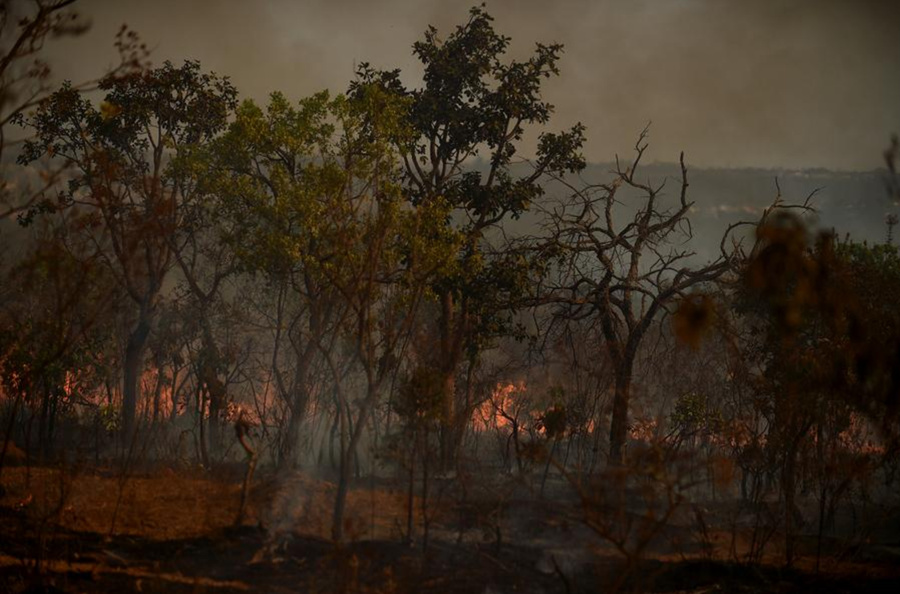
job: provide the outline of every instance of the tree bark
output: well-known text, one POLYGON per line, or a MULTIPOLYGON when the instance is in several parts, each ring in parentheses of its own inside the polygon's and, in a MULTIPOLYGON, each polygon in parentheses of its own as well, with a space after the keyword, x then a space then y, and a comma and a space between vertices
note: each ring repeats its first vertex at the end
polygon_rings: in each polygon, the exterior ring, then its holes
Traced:
POLYGON ((631 365, 627 364, 625 369, 617 371, 616 376, 612 415, 610 430, 610 448, 608 464, 618 466, 623 463, 624 451, 627 440, 628 424, 628 411, 630 399, 632 376, 631 365))
POLYGON ((410 457, 409 462, 409 467, 407 503, 407 524, 406 545, 412 546, 414 539, 413 535, 414 529, 414 508, 415 472, 416 450, 412 449, 409 453, 410 457))
POLYGON ((340 465, 338 486, 335 499, 332 527, 332 537, 335 542, 342 542, 344 538, 344 515, 346 504, 346 500, 356 461, 357 448, 369 415, 374 405, 381 386, 369 386, 366 398, 361 405, 359 413, 351 432, 349 441, 345 447, 342 439, 342 449, 340 459, 340 465))
POLYGON ((352 463, 353 454, 348 447, 347 451, 341 453, 338 487, 335 498, 335 504, 332 522, 332 539, 336 542, 342 542, 344 537, 344 515, 346 504, 346 500, 352 473, 352 463))
POLYGON ((311 340, 308 346, 297 354, 297 365, 290 391, 286 396, 289 405, 290 415, 288 422, 287 433, 283 446, 280 464, 283 468, 295 468, 297 464, 297 451, 300 438, 300 430, 305 419, 309 402, 309 370, 313 362, 313 354, 314 344, 311 340))
POLYGON ((128 447, 134 437, 136 410, 140 392, 140 381, 143 368, 143 358, 150 329, 150 313, 145 308, 141 308, 137 324, 129 336, 125 352, 122 419, 122 430, 123 446, 128 447))
POLYGON ((795 528, 794 523, 796 481, 795 483, 796 453, 796 449, 792 447, 785 454, 785 460, 782 477, 782 481, 784 496, 785 553, 785 561, 787 567, 792 567, 794 559, 794 534, 795 528))
POLYGON ((440 358, 438 365, 441 371, 441 402, 440 457, 442 470, 449 467, 452 456, 452 435, 454 422, 456 385, 455 380, 455 367, 453 363, 453 297, 448 291, 441 295, 441 313, 439 321, 440 343, 440 358))
MULTIPOLYGON (((282 455, 282 466, 289 469, 298 466, 297 454, 302 424, 306 417, 306 413, 309 399, 307 387, 305 383, 295 386, 295 391, 291 398, 290 415, 282 455)), ((300 381, 305 382, 305 373, 304 378, 300 381)), ((300 374, 297 375, 299 380, 300 374)))

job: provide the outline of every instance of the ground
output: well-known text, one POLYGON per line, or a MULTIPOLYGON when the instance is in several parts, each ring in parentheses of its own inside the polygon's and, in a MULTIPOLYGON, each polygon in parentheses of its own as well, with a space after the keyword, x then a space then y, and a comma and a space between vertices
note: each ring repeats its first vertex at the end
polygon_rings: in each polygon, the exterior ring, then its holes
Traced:
POLYGON ((391 488, 391 482, 361 479, 349 496, 347 530, 350 542, 339 547, 327 539, 334 485, 297 472, 275 480, 260 474, 243 524, 235 526, 240 496, 240 472, 218 472, 218 480, 199 470, 150 469, 138 476, 107 470, 28 468, 20 466, 3 469, 0 503, 0 592, 407 592, 538 593, 605 592, 615 583, 621 592, 896 592, 900 582, 897 556, 867 554, 841 560, 826 558, 817 575, 811 556, 802 557, 794 570, 783 570, 774 558, 753 567, 699 555, 687 532, 673 526, 620 581, 625 566, 622 557, 572 516, 558 513, 566 504, 551 499, 526 500, 494 490, 482 491, 461 516, 448 509, 434 508, 428 550, 423 552, 421 538, 411 546, 401 541, 406 517, 404 488, 391 488), (495 493, 498 500, 487 500, 484 493, 495 493))

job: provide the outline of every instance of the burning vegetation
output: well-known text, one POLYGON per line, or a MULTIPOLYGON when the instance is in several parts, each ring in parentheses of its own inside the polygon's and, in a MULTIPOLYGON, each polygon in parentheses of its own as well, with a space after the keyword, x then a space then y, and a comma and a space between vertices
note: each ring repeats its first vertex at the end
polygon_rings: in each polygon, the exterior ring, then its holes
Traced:
MULTIPOLYGON (((900 258, 889 218, 887 242, 872 245, 814 229, 814 196, 783 197, 776 181, 772 205, 755 219, 722 227, 716 255, 702 262, 693 252, 688 168, 681 154, 676 178, 647 180, 642 174, 649 130, 602 180, 583 180, 585 127, 555 130, 541 90, 557 76, 563 46, 538 44, 524 60, 507 58, 509 43, 482 6, 451 32, 429 28, 412 49, 424 72, 421 86, 409 87, 399 72, 361 63, 345 94, 322 92, 298 100, 274 92, 264 105, 240 97, 231 81, 190 60, 153 66, 136 35, 123 27, 115 42, 122 62, 96 81, 52 87, 41 52, 46 39, 83 34, 87 27, 66 2, 35 1, 28 7, 2 3, 0 238, 19 245, 0 256, 0 590, 14 592, 196 591, 453 592, 895 591, 900 540, 898 417, 900 410, 900 258), (516 160, 525 134, 539 135, 533 159, 516 160)), ((889 200, 897 203, 896 142, 886 153, 889 200)))

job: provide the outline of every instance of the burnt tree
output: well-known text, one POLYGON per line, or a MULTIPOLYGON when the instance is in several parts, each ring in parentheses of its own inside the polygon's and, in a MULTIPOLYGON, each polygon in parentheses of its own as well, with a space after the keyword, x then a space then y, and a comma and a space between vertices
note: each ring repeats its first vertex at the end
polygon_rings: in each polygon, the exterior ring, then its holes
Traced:
MULTIPOLYGON (((715 281, 732 268, 738 257, 738 250, 725 250, 731 227, 721 242, 721 255, 701 267, 689 264, 694 252, 681 247, 692 237, 689 215, 692 204, 687 198, 688 178, 682 153, 678 197, 674 200, 665 196, 666 180, 657 185, 639 180, 637 171, 647 147, 645 129, 636 142, 634 159, 626 167, 617 159, 611 182, 578 186, 563 178, 559 179, 570 191, 570 197, 545 212, 545 237, 539 241, 539 251, 551 264, 551 272, 543 279, 539 301, 554 304, 554 319, 589 320, 601 336, 609 357, 614 377, 614 388, 609 443, 609 463, 621 464, 628 431, 628 417, 635 363, 642 341, 653 323, 674 310, 675 305, 706 283, 715 281)), ((711 314, 699 309, 697 313, 700 317, 711 314)))

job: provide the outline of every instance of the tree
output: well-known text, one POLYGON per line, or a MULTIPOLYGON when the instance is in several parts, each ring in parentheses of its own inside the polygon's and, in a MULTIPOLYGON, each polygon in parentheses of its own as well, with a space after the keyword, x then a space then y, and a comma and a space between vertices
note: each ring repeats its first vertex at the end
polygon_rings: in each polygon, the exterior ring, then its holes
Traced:
POLYGON ((395 372, 423 292, 424 271, 436 267, 434 251, 428 251, 426 238, 439 232, 440 219, 424 208, 416 211, 403 207, 396 151, 390 139, 398 137, 405 100, 375 85, 359 85, 351 98, 319 93, 292 105, 280 94, 274 93, 265 112, 251 102, 244 102, 228 132, 210 146, 209 191, 221 197, 221 215, 228 220, 220 240, 236 252, 240 269, 263 277, 275 291, 275 306, 268 322, 272 330, 272 373, 277 391, 289 411, 281 461, 292 464, 301 426, 312 398, 326 394, 326 385, 334 396, 334 411, 341 430, 341 451, 332 530, 335 540, 343 539, 345 505, 358 445, 389 380, 395 372), (363 387, 358 398, 351 398, 354 379, 363 387))
POLYGON ((226 214, 234 194, 226 181, 232 178, 226 164, 234 161, 221 151, 233 148, 227 132, 214 140, 182 147, 171 164, 171 176, 182 187, 181 220, 174 232, 165 236, 173 256, 180 283, 176 294, 186 302, 185 321, 195 329, 200 344, 194 364, 199 398, 198 417, 202 437, 205 433, 204 425, 208 426, 209 442, 208 452, 204 438, 200 440, 204 459, 208 462, 209 454, 217 455, 222 452, 221 417, 228 404, 228 369, 230 349, 222 343, 227 339, 217 335, 215 321, 222 311, 233 318, 240 318, 238 308, 228 309, 222 290, 241 270, 239 248, 233 241, 246 222, 226 214))
POLYGON ((170 166, 172 157, 185 148, 210 140, 224 127, 227 116, 235 108, 236 89, 225 79, 201 72, 199 63, 188 61, 178 68, 168 62, 157 69, 120 78, 107 76, 99 85, 106 95, 99 109, 68 83, 40 104, 35 114, 24 121, 36 136, 26 143, 19 163, 27 164, 46 156, 74 168, 66 188, 60 191, 56 208, 72 207, 90 213, 91 221, 85 230, 105 253, 104 261, 132 301, 136 311, 124 354, 122 427, 125 440, 133 437, 143 358, 163 284, 173 264, 172 238, 182 221, 183 185, 170 166))
POLYGON ((52 453, 59 420, 65 410, 72 410, 76 404, 95 403, 91 397, 108 365, 108 352, 104 347, 110 333, 110 326, 104 318, 120 299, 113 281, 90 246, 80 245, 76 233, 72 233, 66 226, 78 224, 76 219, 41 229, 21 262, 10 271, 0 298, 0 391, 12 400, 0 447, 0 469, 1 473, 20 409, 27 406, 38 419, 38 453, 42 459, 52 453))
MULTIPOLYGON (((91 26, 77 11, 71 10, 77 0, 36 0, 15 3, 10 0, 1 0, 0 5, 0 82, 0 164, 3 184, 0 188, 0 220, 18 214, 44 202, 46 195, 59 181, 63 173, 61 168, 47 167, 35 172, 15 168, 5 161, 7 149, 15 149, 23 141, 19 131, 10 131, 9 126, 18 122, 28 110, 35 108, 51 94, 51 65, 41 57, 44 47, 49 40, 83 35, 91 26)), ((119 53, 120 62, 104 75, 110 78, 125 76, 145 68, 148 49, 140 42, 136 33, 123 26, 116 36, 115 46, 119 53)), ((82 92, 96 89, 99 81, 95 79, 79 83, 73 87, 82 92)))
POLYGON ((399 390, 391 402, 392 407, 402 422, 401 428, 393 438, 395 448, 408 467, 407 526, 406 538, 409 545, 414 542, 415 512, 414 501, 416 466, 417 461, 421 459, 422 471, 421 505, 424 525, 423 549, 427 548, 429 519, 427 510, 429 470, 433 449, 430 440, 431 432, 440 418, 441 400, 441 386, 440 379, 434 369, 417 365, 406 377, 399 390))
POLYGON ((361 437, 378 402, 397 371, 405 346, 409 341, 426 288, 423 282, 441 263, 440 251, 431 250, 428 240, 439 230, 438 221, 426 208, 421 211, 404 208, 398 157, 391 142, 404 124, 402 116, 406 101, 374 85, 357 85, 352 96, 342 104, 339 144, 345 176, 344 194, 349 201, 337 240, 332 245, 343 255, 324 271, 347 304, 347 316, 342 322, 342 336, 362 377, 362 395, 351 408, 331 357, 326 357, 334 379, 340 414, 347 410, 342 426, 349 426, 347 442, 342 439, 340 471, 332 524, 332 537, 336 542, 344 539, 344 511, 351 475, 361 437))
POLYGON ((779 472, 779 486, 784 504, 785 562, 793 563, 795 533, 799 517, 795 501, 804 463, 817 464, 820 477, 820 537, 828 506, 833 509, 845 488, 840 477, 852 477, 865 467, 858 458, 849 468, 834 464, 845 444, 839 443, 852 428, 854 412, 878 428, 887 453, 896 447, 900 386, 897 370, 900 362, 900 322, 891 298, 900 288, 900 259, 896 246, 837 242, 831 233, 811 234, 803 220, 782 210, 764 218, 757 230, 756 244, 743 265, 736 307, 753 333, 744 347, 748 368, 754 369, 753 399, 767 421, 766 442, 768 457, 779 472))
POLYGON ((394 139, 403 163, 405 193, 413 206, 443 209, 448 232, 437 238, 455 253, 453 264, 437 272, 430 288, 438 308, 437 331, 439 346, 433 361, 443 379, 441 458, 445 470, 452 461, 471 409, 461 405, 456 388, 456 373, 466 357, 473 359, 492 336, 506 331, 510 320, 502 315, 528 275, 507 278, 509 260, 494 255, 490 237, 504 221, 518 217, 545 193, 542 181, 547 174, 580 170, 585 164, 579 153, 585 129, 579 124, 563 134, 541 133, 532 169, 519 177, 513 171, 513 162, 526 129, 547 125, 554 107, 540 98, 543 81, 558 74, 557 64, 563 46, 538 44, 532 57, 524 61, 502 61, 511 40, 493 30, 492 17, 482 8, 471 8, 468 21, 442 40, 433 26, 426 29, 424 40, 415 43, 412 50, 424 67, 424 87, 408 90, 400 81, 400 70, 376 71, 363 63, 351 92, 373 83, 406 100, 405 125, 394 139))
MULTIPOLYGON (((687 172, 682 154, 680 188, 674 204, 667 203, 664 192, 665 181, 656 186, 639 180, 637 171, 647 147, 645 128, 635 146, 635 157, 625 169, 618 161, 611 182, 577 187, 564 179, 560 179, 571 191, 571 197, 553 210, 546 210, 545 238, 538 241, 536 251, 551 267, 536 302, 555 305, 553 317, 558 320, 593 320, 608 353, 615 379, 609 442, 609 464, 622 464, 628 429, 628 416, 635 362, 643 340, 654 321, 674 311, 674 306, 680 302, 693 306, 691 291, 716 280, 733 267, 738 252, 726 253, 724 237, 722 255, 704 266, 691 266, 688 260, 694 253, 681 247, 691 237, 689 215, 692 204, 687 198, 687 172)), ((690 316, 702 328, 713 314, 708 308, 697 307, 690 316)))
POLYGON ((219 229, 214 249, 234 253, 239 270, 261 278, 275 291, 264 291, 262 311, 269 312, 264 323, 272 331, 271 368, 275 389, 287 408, 287 430, 281 439, 280 464, 296 464, 296 448, 309 403, 316 393, 319 369, 324 362, 323 353, 332 349, 348 309, 337 285, 329 280, 328 270, 341 268, 348 240, 347 217, 352 214, 359 190, 355 185, 356 164, 343 160, 338 141, 337 119, 347 107, 345 100, 320 93, 304 99, 294 106, 280 93, 273 93, 265 111, 250 101, 243 102, 227 132, 209 147, 205 155, 198 155, 204 193, 217 197, 219 229))

